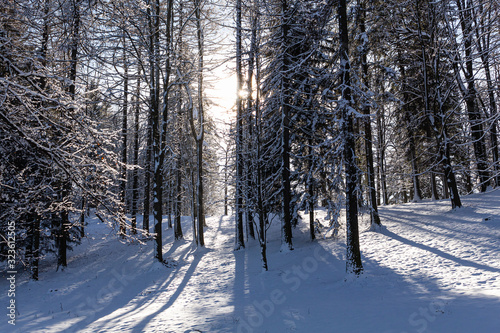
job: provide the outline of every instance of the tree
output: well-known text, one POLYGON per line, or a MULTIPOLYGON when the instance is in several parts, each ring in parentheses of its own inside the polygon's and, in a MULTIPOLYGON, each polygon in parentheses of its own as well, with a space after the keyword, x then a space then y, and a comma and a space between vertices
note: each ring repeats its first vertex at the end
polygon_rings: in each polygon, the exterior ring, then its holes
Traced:
POLYGON ((355 160, 355 149, 353 120, 354 116, 351 104, 351 81, 350 76, 349 45, 347 21, 347 5, 345 0, 340 0, 338 4, 339 29, 340 45, 340 65, 341 85, 339 89, 341 92, 341 99, 339 103, 339 108, 341 115, 343 141, 343 153, 346 184, 346 220, 347 242, 347 263, 346 269, 348 273, 353 273, 358 275, 363 271, 359 246, 358 213, 356 190, 357 180, 357 168, 355 160))
MULTIPOLYGON (((268 271, 267 250, 267 228, 269 223, 268 218, 268 211, 264 203, 263 167, 261 158, 262 154, 262 119, 260 98, 261 94, 260 85, 261 87, 260 62, 260 40, 261 32, 260 28, 261 24, 260 1, 254 0, 252 5, 251 26, 251 36, 250 51, 249 55, 252 60, 256 70, 255 73, 256 88, 253 106, 255 110, 255 131, 253 132, 256 138, 251 138, 253 141, 253 162, 252 167, 254 171, 254 176, 256 191, 256 202, 254 202, 259 222, 256 226, 261 253, 262 269, 268 271)), ((253 91, 249 85, 248 97, 252 97, 253 91)), ((252 81, 249 78, 248 82, 252 81)))
POLYGON ((290 89, 290 56, 287 51, 289 44, 289 22, 291 13, 287 0, 281 0, 281 44, 280 46, 283 53, 280 60, 280 71, 281 76, 280 89, 283 95, 280 105, 281 113, 281 167, 282 197, 283 201, 282 212, 283 216, 282 229, 283 242, 289 250, 293 250, 292 241, 292 221, 290 204, 291 200, 290 175, 290 99, 291 92, 290 89))
POLYGON ((282 0, 273 5, 272 9, 276 15, 269 23, 272 27, 266 51, 270 54, 271 58, 263 72, 265 77, 262 90, 263 98, 263 116, 266 120, 263 124, 263 135, 265 135, 263 142, 266 153, 263 157, 265 162, 264 181, 272 185, 267 202, 270 207, 269 211, 279 209, 282 229, 282 250, 292 250, 292 212, 291 203, 292 197, 290 179, 290 124, 292 97, 291 76, 293 75, 291 55, 289 49, 294 43, 289 33, 293 9, 286 0, 282 0))
POLYGON ((495 50, 495 46, 491 44, 492 37, 495 38, 494 31, 494 23, 498 16, 498 11, 490 4, 485 4, 483 0, 473 1, 472 11, 473 11, 475 38, 476 47, 481 60, 486 80, 488 102, 488 108, 485 108, 486 117, 490 119, 490 124, 489 128, 493 167, 494 173, 495 186, 500 186, 500 167, 498 139, 497 102, 494 92, 495 90, 494 83, 491 72, 491 66, 492 56, 495 50))
MULTIPOLYGON (((33 279, 38 279, 38 266, 40 258, 47 252, 56 252, 58 268, 67 265, 67 250, 71 248, 71 243, 78 242, 81 236, 79 226, 71 222, 69 216, 71 212, 82 213, 77 207, 78 195, 88 198, 103 221, 122 222, 123 216, 116 212, 120 210, 120 204, 115 193, 110 188, 116 171, 112 166, 117 159, 111 140, 115 139, 107 130, 105 120, 95 118, 96 114, 87 111, 82 107, 88 104, 77 88, 78 65, 86 65, 79 60, 80 30, 82 18, 78 1, 67 7, 57 7, 48 1, 43 3, 42 13, 35 10, 21 11, 20 7, 33 9, 36 3, 10 3, 4 10, 9 12, 9 16, 1 16, 2 31, 0 38, 0 91, 2 103, 0 110, 1 156, 0 160, 2 195, 1 199, 0 228, 4 231, 8 221, 17 220, 18 232, 17 242, 19 258, 29 263, 33 279), (32 21, 32 28, 21 38, 21 30, 32 21), (60 33, 68 38, 54 39, 54 33, 60 33), (26 13, 35 13, 29 18, 26 13), (49 234, 40 230, 51 230, 49 234), (65 21, 59 18, 65 16, 65 21)), ((4 254, 6 244, 2 242, 1 247, 4 254)))
POLYGON ((197 148, 197 181, 196 185, 197 189, 198 227, 197 233, 199 246, 204 246, 204 226, 205 222, 203 197, 204 193, 203 180, 203 150, 205 130, 203 91, 204 47, 204 33, 201 20, 201 0, 195 0, 195 18, 197 42, 198 60, 198 71, 197 76, 198 82, 197 97, 198 103, 197 107, 198 125, 198 129, 196 129, 194 121, 194 116, 191 112, 190 122, 193 136, 195 140, 197 148))
MULTIPOLYGON (((368 187, 370 213, 372 226, 381 226, 380 216, 379 218, 376 196, 374 163, 373 158, 372 133, 370 111, 370 106, 368 102, 362 104, 362 112, 364 116, 363 123, 363 131, 364 147, 366 158, 366 168, 368 187)), ((364 1, 358 1, 357 25, 359 29, 361 44, 359 48, 362 73, 362 82, 365 88, 366 89, 370 89, 370 84, 368 58, 368 37, 366 29, 366 11, 364 1)))
POLYGON ((140 104, 141 96, 141 68, 142 67, 138 66, 137 73, 137 79, 135 95, 134 114, 134 123, 133 154, 133 158, 132 165, 133 163, 132 180, 132 200, 131 219, 131 223, 132 233, 135 234, 136 232, 139 195, 139 177, 138 173, 139 163, 139 146, 140 124, 139 119, 141 108, 140 104))
POLYGON ((484 131, 481 117, 477 103, 477 92, 475 80, 473 50, 474 38, 472 12, 472 1, 456 0, 457 7, 462 36, 465 66, 462 67, 466 85, 463 84, 459 75, 456 76, 459 86, 463 87, 462 90, 463 97, 465 101, 467 113, 471 129, 472 140, 477 167, 480 180, 480 188, 481 192, 486 191, 489 181, 489 175, 488 171, 484 131))
POLYGON ((235 206, 236 210, 235 217, 235 231, 236 235, 235 240, 235 251, 245 247, 244 241, 243 224, 243 187, 244 185, 243 178, 243 107, 241 98, 242 86, 242 26, 241 17, 242 15, 241 0, 236 0, 236 74, 237 81, 236 86, 236 191, 235 206))
MULTIPOLYGON (((121 179, 120 182, 120 194, 123 208, 125 209, 124 214, 126 213, 126 204, 127 182, 127 147, 128 125, 128 96, 129 84, 128 63, 126 52, 126 40, 124 35, 122 36, 123 50, 123 68, 124 72, 123 77, 123 94, 122 117, 122 127, 121 131, 122 141, 122 150, 120 174, 121 179)), ((126 232, 126 228, 123 221, 120 226, 120 234, 124 239, 126 232)))
POLYGON ((160 123, 160 62, 159 46, 160 40, 160 4, 159 0, 150 1, 148 8, 149 25, 150 39, 149 37, 150 87, 150 97, 152 136, 152 145, 154 166, 153 177, 153 214, 155 238, 155 259, 163 263, 162 242, 162 208, 163 202, 162 198, 163 192, 163 166, 161 162, 162 155, 161 132, 162 127, 160 123))
MULTIPOLYGON (((422 69, 424 81, 424 98, 425 112, 432 128, 435 136, 441 162, 443 165, 446 180, 450 193, 452 209, 461 207, 461 202, 456 183, 455 175, 451 166, 449 148, 448 130, 447 125, 444 121, 446 118, 445 109, 448 105, 447 96, 452 95, 448 92, 442 95, 441 87, 447 87, 446 81, 441 80, 440 74, 441 53, 439 41, 434 41, 432 37, 438 36, 438 32, 434 30, 429 34, 422 30, 420 11, 418 0, 415 4, 418 17, 418 35, 421 46, 422 54, 422 69), (427 52, 428 44, 423 35, 430 36, 430 43, 436 43, 430 46, 434 47, 433 54, 435 58, 433 62, 433 67, 434 80, 437 84, 434 87, 435 93, 433 112, 431 109, 430 81, 428 77, 427 52), (436 125, 436 119, 440 119, 442 123, 436 125)), ((434 5, 430 2, 429 7, 429 13, 432 20, 430 25, 430 29, 436 29, 438 20, 437 11, 434 5)))

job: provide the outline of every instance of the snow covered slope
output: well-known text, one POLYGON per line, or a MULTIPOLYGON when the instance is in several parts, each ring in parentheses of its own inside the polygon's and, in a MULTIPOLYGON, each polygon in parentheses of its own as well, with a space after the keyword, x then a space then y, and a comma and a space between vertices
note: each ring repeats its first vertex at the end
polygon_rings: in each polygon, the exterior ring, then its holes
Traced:
MULTIPOLYGON (((26 274, 18 273, 16 299, 18 314, 15 326, 9 325, 7 315, 0 322, 0 332, 321 332, 500 332, 500 190, 463 197, 464 207, 452 212, 448 201, 422 202, 380 208, 384 229, 379 232, 368 231, 367 216, 362 220, 360 237, 364 272, 359 278, 345 275, 345 240, 324 239, 310 243, 305 223, 294 230, 294 252, 279 253, 279 226, 274 225, 270 231, 268 248, 269 272, 262 272, 257 241, 250 241, 244 251, 233 252, 233 217, 214 217, 207 219, 206 249, 197 249, 192 246, 188 218, 183 222, 186 240, 174 243, 172 230, 165 229, 164 252, 170 267, 153 263, 153 243, 122 243, 109 228, 94 219, 88 229, 89 236, 69 256, 69 267, 64 271, 55 272, 55 264, 45 261, 40 273, 40 282, 28 281, 26 274)), ((0 303, 7 314, 9 285, 4 272, 0 281, 0 303)))

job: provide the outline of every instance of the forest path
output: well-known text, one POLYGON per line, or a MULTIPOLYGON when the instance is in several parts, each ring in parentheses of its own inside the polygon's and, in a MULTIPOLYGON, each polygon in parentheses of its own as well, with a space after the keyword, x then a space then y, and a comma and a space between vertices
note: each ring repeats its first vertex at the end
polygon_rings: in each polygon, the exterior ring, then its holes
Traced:
MULTIPOLYGON (((230 296, 234 281, 235 257, 233 253, 233 221, 231 217, 222 216, 206 219, 209 227, 204 230, 205 248, 196 248, 192 241, 192 230, 186 227, 191 223, 184 223, 184 240, 173 242, 170 236, 166 236, 164 243, 164 259, 173 266, 166 271, 163 265, 156 263, 149 268, 149 272, 158 273, 164 271, 165 275, 157 274, 158 280, 137 298, 130 301, 127 305, 100 319, 85 328, 82 332, 107 332, 111 331, 154 332, 175 332, 196 331, 196 327, 205 327, 225 316, 230 316, 233 310, 230 296)), ((170 234, 170 229, 165 231, 170 234)))

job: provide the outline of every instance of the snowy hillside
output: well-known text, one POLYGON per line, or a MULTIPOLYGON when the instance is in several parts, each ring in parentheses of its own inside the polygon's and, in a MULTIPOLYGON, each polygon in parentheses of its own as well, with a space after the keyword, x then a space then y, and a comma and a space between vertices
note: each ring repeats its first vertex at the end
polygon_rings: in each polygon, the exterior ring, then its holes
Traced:
MULTIPOLYGON (((360 236, 364 273, 358 278, 345 275, 345 240, 324 239, 310 243, 307 228, 294 230, 294 251, 280 254, 279 231, 277 224, 270 231, 268 249, 269 272, 262 272, 257 241, 249 242, 246 250, 233 252, 234 228, 232 217, 210 217, 205 235, 206 249, 197 249, 192 246, 189 219, 184 220, 185 241, 173 243, 173 230, 164 229, 164 254, 171 267, 153 263, 153 243, 122 243, 108 227, 94 219, 88 229, 88 236, 69 256, 68 269, 56 273, 54 262, 42 264, 39 282, 29 281, 26 274, 18 274, 16 301, 18 312, 16 326, 9 325, 5 314, 0 322, 0 332, 289 332, 500 332, 500 190, 463 197, 464 207, 452 212, 448 200, 381 207, 381 218, 385 228, 380 232, 369 232, 365 215, 360 236)), ((5 272, 0 281, 1 288, 0 303, 6 312, 8 283, 5 272)))

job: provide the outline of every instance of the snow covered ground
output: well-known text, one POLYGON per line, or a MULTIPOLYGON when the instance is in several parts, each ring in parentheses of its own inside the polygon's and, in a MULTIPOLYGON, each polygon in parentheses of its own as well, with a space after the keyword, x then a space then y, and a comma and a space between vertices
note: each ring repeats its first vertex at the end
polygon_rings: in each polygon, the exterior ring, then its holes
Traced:
MULTIPOLYGON (((54 263, 45 261, 42 266, 39 281, 29 281, 25 273, 18 273, 16 291, 17 317, 16 326, 9 325, 7 315, 0 322, 0 332, 283 332, 500 332, 500 190, 463 197, 464 207, 452 212, 448 201, 424 202, 379 208, 385 228, 380 232, 368 231, 367 216, 362 219, 360 236, 364 273, 358 278, 345 275, 345 240, 324 239, 310 243, 305 223, 294 230, 294 251, 280 253, 278 224, 270 230, 268 248, 269 272, 262 272, 258 243, 252 240, 243 251, 233 252, 234 227, 232 217, 210 217, 205 235, 206 249, 197 249, 192 246, 189 219, 184 220, 185 240, 174 243, 172 230, 164 229, 164 257, 170 262, 170 268, 153 262, 153 243, 122 243, 107 226, 92 220, 88 230, 89 235, 69 256, 69 267, 64 271, 56 272, 54 263)), ((0 303, 7 314, 9 284, 2 266, 0 303)))

